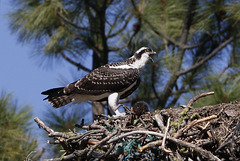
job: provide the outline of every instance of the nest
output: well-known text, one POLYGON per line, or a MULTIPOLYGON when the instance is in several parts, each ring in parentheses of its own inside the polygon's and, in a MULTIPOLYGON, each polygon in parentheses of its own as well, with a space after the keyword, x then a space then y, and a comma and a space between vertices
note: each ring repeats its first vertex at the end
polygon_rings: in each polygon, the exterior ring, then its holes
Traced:
POLYGON ((240 115, 240 104, 237 102, 226 104, 220 104, 212 106, 207 106, 200 108, 190 108, 194 101, 203 96, 210 95, 208 93, 197 96, 190 101, 187 106, 182 106, 182 108, 175 108, 160 110, 153 112, 147 112, 144 103, 137 105, 134 113, 131 109, 128 115, 121 117, 113 117, 105 115, 101 115, 95 120, 93 124, 87 126, 82 123, 80 127, 86 130, 84 133, 70 132, 56 132, 47 126, 39 119, 34 118, 38 125, 48 132, 49 137, 54 137, 54 144, 61 144, 66 153, 60 158, 48 159, 51 160, 136 160, 238 160, 240 157, 240 123, 239 119, 240 115))

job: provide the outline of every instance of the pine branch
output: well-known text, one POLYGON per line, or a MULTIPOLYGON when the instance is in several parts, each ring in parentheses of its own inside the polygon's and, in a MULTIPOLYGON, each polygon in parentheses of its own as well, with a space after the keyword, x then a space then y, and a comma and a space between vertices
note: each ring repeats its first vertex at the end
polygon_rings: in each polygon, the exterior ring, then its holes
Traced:
POLYGON ((196 64, 195 64, 189 68, 183 71, 177 73, 177 76, 180 76, 192 71, 201 66, 209 60, 214 56, 225 47, 231 43, 233 41, 234 37, 233 36, 231 37, 227 40, 222 43, 210 53, 200 61, 196 64))
POLYGON ((197 48, 203 45, 205 42, 201 42, 199 43, 190 45, 186 45, 182 48, 187 49, 192 49, 197 48))
POLYGON ((66 17, 61 13, 58 11, 57 13, 60 18, 65 22, 66 22, 76 28, 82 30, 94 32, 99 33, 101 33, 101 31, 95 29, 84 27, 79 26, 71 21, 71 20, 66 17))
POLYGON ((111 34, 107 36, 107 38, 111 38, 116 36, 120 34, 121 34, 122 31, 125 30, 129 22, 132 17, 133 16, 129 16, 127 19, 126 21, 125 19, 125 22, 123 26, 121 27, 123 28, 121 28, 117 31, 116 32, 111 34))
POLYGON ((87 72, 90 72, 91 70, 85 67, 79 63, 78 63, 74 61, 68 57, 67 57, 63 51, 58 52, 61 54, 63 58, 71 64, 77 67, 79 71, 79 69, 81 69, 87 72))
POLYGON ((171 77, 170 78, 163 91, 160 95, 160 99, 159 104, 161 107, 164 107, 168 99, 172 92, 172 90, 176 82, 179 77, 179 75, 177 74, 180 70, 181 69, 182 61, 185 51, 184 47, 187 41, 191 24, 192 24, 194 14, 194 10, 196 5, 196 2, 193 0, 191 0, 189 5, 188 7, 188 11, 187 11, 183 29, 179 44, 179 48, 176 56, 176 60, 177 60, 174 66, 171 77))
POLYGON ((157 30, 148 20, 144 19, 144 23, 145 21, 147 25, 148 24, 152 31, 159 36, 165 39, 171 44, 180 48, 181 48, 185 47, 183 46, 176 41, 167 36, 166 34, 157 30))

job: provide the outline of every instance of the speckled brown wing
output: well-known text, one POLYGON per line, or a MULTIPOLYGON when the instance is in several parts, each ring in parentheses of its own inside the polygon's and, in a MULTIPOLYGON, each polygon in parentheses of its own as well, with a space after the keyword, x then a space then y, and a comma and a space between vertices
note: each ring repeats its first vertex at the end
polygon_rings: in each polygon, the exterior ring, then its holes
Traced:
POLYGON ((66 93, 73 93, 71 92, 87 95, 100 95, 104 93, 108 93, 119 92, 123 91, 131 85, 138 80, 140 72, 138 69, 124 69, 110 68, 106 65, 96 69, 81 79, 71 84, 70 84, 64 89, 66 93))

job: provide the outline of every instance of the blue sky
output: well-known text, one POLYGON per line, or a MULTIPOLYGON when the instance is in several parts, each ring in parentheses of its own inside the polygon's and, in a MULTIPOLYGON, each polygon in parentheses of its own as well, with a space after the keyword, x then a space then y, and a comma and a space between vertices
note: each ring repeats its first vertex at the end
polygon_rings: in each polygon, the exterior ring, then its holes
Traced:
POLYGON ((37 117, 41 118, 46 110, 52 107, 46 102, 48 101, 43 101, 44 96, 39 94, 44 90, 51 88, 62 86, 63 84, 62 78, 69 83, 74 80, 73 77, 77 74, 81 75, 84 73, 78 71, 71 65, 61 60, 61 65, 54 64, 51 68, 46 67, 44 68, 39 66, 40 63, 36 61, 42 60, 32 56, 33 49, 33 45, 23 44, 17 41, 17 34, 11 34, 8 24, 8 20, 6 16, 7 12, 13 8, 10 3, 12 1, 0 1, 0 56, 0 91, 4 90, 8 93, 12 93, 14 99, 17 99, 19 106, 29 105, 33 107, 33 117, 37 117))

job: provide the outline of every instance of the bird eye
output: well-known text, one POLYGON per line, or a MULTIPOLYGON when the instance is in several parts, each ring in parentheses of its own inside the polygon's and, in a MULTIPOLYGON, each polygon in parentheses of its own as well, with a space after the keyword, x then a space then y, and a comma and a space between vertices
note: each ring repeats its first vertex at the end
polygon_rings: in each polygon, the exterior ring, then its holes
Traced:
POLYGON ((150 52, 150 49, 146 49, 146 52, 150 52))

